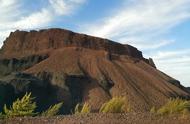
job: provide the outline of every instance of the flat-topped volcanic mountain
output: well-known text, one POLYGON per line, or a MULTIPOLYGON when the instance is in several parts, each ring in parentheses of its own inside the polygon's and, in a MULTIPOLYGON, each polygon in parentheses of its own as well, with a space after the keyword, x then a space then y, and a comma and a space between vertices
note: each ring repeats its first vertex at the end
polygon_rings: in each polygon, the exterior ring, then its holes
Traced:
POLYGON ((46 29, 48 30, 32 31, 28 32, 24 31, 16 31, 10 34, 10 35, 4 42, 0 55, 0 95, 4 102, 1 104, 7 103, 26 92, 32 92, 36 99, 39 106, 39 110, 42 110, 53 103, 64 101, 65 105, 65 112, 69 112, 78 103, 83 102, 87 102, 91 105, 93 110, 97 111, 102 104, 114 96, 126 96, 128 99, 131 106, 134 111, 149 111, 152 106, 159 106, 165 103, 170 97, 177 97, 190 98, 190 95, 186 88, 180 85, 179 81, 178 81, 163 73, 156 68, 152 59, 145 59, 142 54, 143 53, 133 46, 120 44, 109 40, 77 33, 61 29, 46 29))
POLYGON ((129 45, 124 45, 105 39, 90 36, 82 34, 75 33, 67 30, 57 29, 52 29, 48 30, 44 30, 27 32, 25 31, 18 31, 18 30, 13 33, 10 34, 9 38, 7 38, 3 46, 2 50, 4 50, 3 55, 7 57, 10 56, 10 57, 21 56, 33 54, 45 51, 59 49, 70 47, 80 47, 95 50, 108 52, 114 54, 124 55, 128 55, 132 57, 141 58, 142 58, 142 53, 136 49, 136 48, 129 45))

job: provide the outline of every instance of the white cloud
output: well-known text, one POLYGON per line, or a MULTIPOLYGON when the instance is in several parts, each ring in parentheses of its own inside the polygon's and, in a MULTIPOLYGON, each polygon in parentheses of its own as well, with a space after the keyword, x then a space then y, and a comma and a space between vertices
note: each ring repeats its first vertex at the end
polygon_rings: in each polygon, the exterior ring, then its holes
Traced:
POLYGON ((50 10, 49 12, 49 10, 45 8, 41 10, 41 11, 33 13, 30 15, 29 16, 20 18, 20 20, 19 20, 14 23, 13 24, 12 26, 16 29, 29 29, 42 27, 47 25, 53 20, 53 16, 51 12, 50 10))
POLYGON ((101 37, 109 38, 113 40, 118 41, 121 43, 133 45, 142 50, 145 50, 154 54, 153 57, 155 60, 157 67, 161 70, 174 77, 177 77, 183 83, 190 86, 187 82, 190 82, 190 78, 188 74, 190 74, 190 65, 189 59, 187 59, 190 55, 190 51, 188 50, 171 51, 165 52, 161 52, 155 53, 155 50, 159 50, 159 49, 172 44, 177 41, 175 39, 165 38, 166 34, 170 32, 172 28, 184 22, 190 18, 190 0, 122 0, 127 2, 123 4, 123 5, 114 12, 102 19, 97 20, 93 23, 85 24, 86 28, 81 28, 82 32, 101 37))
POLYGON ((67 15, 72 13, 73 9, 74 9, 79 5, 85 2, 85 0, 49 0, 50 3, 56 14, 61 15, 67 15))
POLYGON ((172 40, 164 40, 162 41, 155 41, 154 43, 146 42, 141 42, 141 44, 133 44, 136 46, 140 49, 145 50, 149 49, 147 50, 153 49, 157 49, 164 46, 174 43, 174 41, 172 40))
POLYGON ((179 57, 178 58, 190 56, 190 49, 185 49, 187 50, 183 50, 171 51, 157 51, 159 52, 153 54, 156 54, 152 56, 154 57, 152 58, 162 60, 168 59, 175 58, 179 57))
POLYGON ((53 9, 54 7, 55 13, 56 13, 60 15, 64 14, 63 15, 69 10, 67 9, 71 9, 69 8, 68 8, 65 2, 61 0, 49 0, 51 5, 52 5, 53 9))
MULTIPOLYGON (((155 40, 156 38, 178 24, 184 22, 185 20, 190 18, 190 0, 132 0, 130 4, 130 2, 125 6, 121 8, 118 8, 117 12, 113 13, 109 15, 97 23, 97 22, 87 25, 85 31, 83 28, 82 31, 86 33, 90 33, 92 35, 109 38, 116 40, 121 39, 128 39, 129 37, 133 37, 138 38, 144 41, 146 40, 154 42, 160 42, 159 40, 155 40), (146 39, 142 39, 142 37, 144 38, 146 39)), ((130 41, 123 41, 119 40, 123 43, 127 43, 130 41)), ((162 41, 163 43, 163 39, 159 39, 162 41)), ((159 45, 163 47, 163 44, 159 45)), ((167 45, 167 43, 164 44, 167 45)), ((124 0, 127 1, 129 0, 124 0)))
POLYGON ((190 71, 190 53, 190 49, 184 49, 186 50, 169 51, 159 51, 155 53, 152 53, 152 55, 147 55, 145 56, 150 56, 154 59, 155 63, 159 69, 168 74, 172 76, 172 77, 176 77, 177 79, 181 81, 182 84, 186 86, 190 86, 190 77, 189 79, 190 71))
POLYGON ((5 30, 7 30, 7 26, 8 28, 11 23, 12 22, 16 20, 19 15, 20 17, 21 12, 18 11, 18 8, 22 5, 19 2, 19 0, 1 0, 0 3, 1 3, 0 6, 0 11, 1 9, 0 14, 1 15, 0 22, 0 31, 5 30))
POLYGON ((154 49, 154 50, 159 48, 162 47, 173 44, 174 43, 176 42, 173 40, 161 40, 157 41, 159 40, 154 40, 154 42, 145 40, 146 39, 132 38, 123 38, 116 40, 123 44, 127 44, 126 43, 136 47, 139 49, 144 50, 150 50, 154 49))
POLYGON ((17 29, 29 29, 42 28, 51 25, 51 24, 54 20, 56 18, 59 16, 69 15, 70 14, 74 12, 76 8, 85 2, 85 0, 49 0, 49 3, 47 7, 43 8, 40 9, 42 10, 31 12, 27 15, 24 15, 23 12, 26 8, 22 9, 23 3, 23 1, 21 0, 0 0, 0 16, 1 14, 0 23, 0 45, 2 45, 2 41, 9 35, 10 31, 13 31, 17 29))

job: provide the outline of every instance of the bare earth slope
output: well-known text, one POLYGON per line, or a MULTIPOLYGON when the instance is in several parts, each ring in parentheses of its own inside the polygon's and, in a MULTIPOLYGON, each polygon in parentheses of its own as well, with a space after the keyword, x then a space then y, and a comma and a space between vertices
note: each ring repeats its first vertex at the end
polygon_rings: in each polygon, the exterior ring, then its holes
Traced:
POLYGON ((189 124, 190 122, 190 117, 183 118, 178 116, 179 115, 175 115, 163 117, 158 116, 148 113, 128 113, 124 114, 96 114, 78 115, 59 116, 47 118, 48 117, 37 117, 19 118, 15 118, 2 121, 2 122, 0 120, 0 124, 3 123, 1 124, 189 124))
MULTIPOLYGON (((178 97, 189 98, 190 94, 181 85, 177 86, 171 83, 177 81, 161 72, 154 67, 154 64, 142 56, 142 52, 129 45, 123 45, 109 40, 76 33, 70 31, 59 29, 47 29, 49 30, 33 31, 29 32, 21 31, 17 31, 10 34, 9 38, 6 39, 2 48, 0 60, 3 64, 3 68, 9 67, 11 71, 6 73, 6 75, 10 75, 10 72, 20 72, 29 74, 38 78, 43 82, 48 82, 48 86, 56 87, 55 93, 52 91, 44 92, 44 97, 54 96, 57 99, 53 101, 60 101, 64 100, 68 107, 71 103, 71 108, 79 102, 88 102, 96 112, 102 104, 109 99, 115 96, 127 96, 132 107, 136 111, 149 111, 152 106, 159 106, 163 104, 171 97, 178 97), (29 58, 30 62, 29 64, 22 59, 25 58, 29 58)), ((6 72, 2 72, 3 77, 4 77, 6 72)))

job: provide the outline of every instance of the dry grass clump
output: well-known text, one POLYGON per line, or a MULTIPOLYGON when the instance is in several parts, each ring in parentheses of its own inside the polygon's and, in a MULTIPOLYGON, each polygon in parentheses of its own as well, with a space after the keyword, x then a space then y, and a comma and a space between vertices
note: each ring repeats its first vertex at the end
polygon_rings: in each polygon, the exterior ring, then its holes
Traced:
POLYGON ((126 98, 124 97, 114 97, 107 102, 102 105, 99 111, 99 112, 104 113, 116 113, 129 112, 131 110, 130 106, 127 102, 126 98))
POLYGON ((63 104, 63 102, 62 102, 60 103, 59 103, 49 107, 49 108, 40 115, 48 117, 54 116, 58 114, 63 104))
POLYGON ((77 104, 75 108, 75 112, 73 113, 78 114, 86 114, 90 113, 91 109, 88 103, 84 103, 83 105, 79 104, 77 104))
POLYGON ((33 116, 37 113, 34 113, 34 112, 36 108, 37 107, 35 102, 33 102, 33 99, 35 99, 31 97, 31 93, 28 94, 27 92, 23 97, 24 98, 18 99, 14 102, 13 101, 12 107, 11 105, 8 109, 6 105, 4 105, 4 112, 6 117, 13 117, 28 116, 33 116))
POLYGON ((59 103, 53 106, 50 106, 49 109, 48 109, 44 112, 42 114, 38 113, 35 112, 37 107, 36 104, 36 102, 33 102, 34 98, 32 96, 31 98, 31 93, 26 93, 20 100, 19 98, 9 107, 6 106, 8 105, 4 105, 3 112, 0 113, 0 119, 16 117, 32 116, 36 116, 38 115, 50 117, 51 116, 57 115, 59 111, 63 104, 64 103, 59 103))
POLYGON ((155 113, 160 115, 164 115, 177 114, 184 114, 182 115, 187 114, 190 112, 190 101, 177 98, 178 99, 170 99, 167 103, 157 110, 153 107, 151 110, 152 113, 155 113))
POLYGON ((150 111, 152 113, 156 113, 156 107, 152 107, 150 111))

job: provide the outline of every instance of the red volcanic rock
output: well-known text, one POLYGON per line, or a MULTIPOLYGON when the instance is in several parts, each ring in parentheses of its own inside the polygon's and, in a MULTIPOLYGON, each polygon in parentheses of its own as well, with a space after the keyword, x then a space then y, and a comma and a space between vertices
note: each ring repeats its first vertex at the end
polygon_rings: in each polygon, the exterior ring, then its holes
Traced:
POLYGON ((72 32, 67 30, 59 29, 50 29, 48 30, 33 31, 29 32, 23 31, 18 31, 18 30, 10 34, 10 36, 5 40, 2 50, 3 48, 3 55, 6 56, 17 56, 36 53, 50 50, 54 49, 58 49, 66 47, 79 47, 97 50, 104 50, 112 54, 128 55, 132 57, 138 58, 142 58, 142 52, 136 49, 136 48, 129 45, 124 45, 105 39, 100 38, 72 32))

